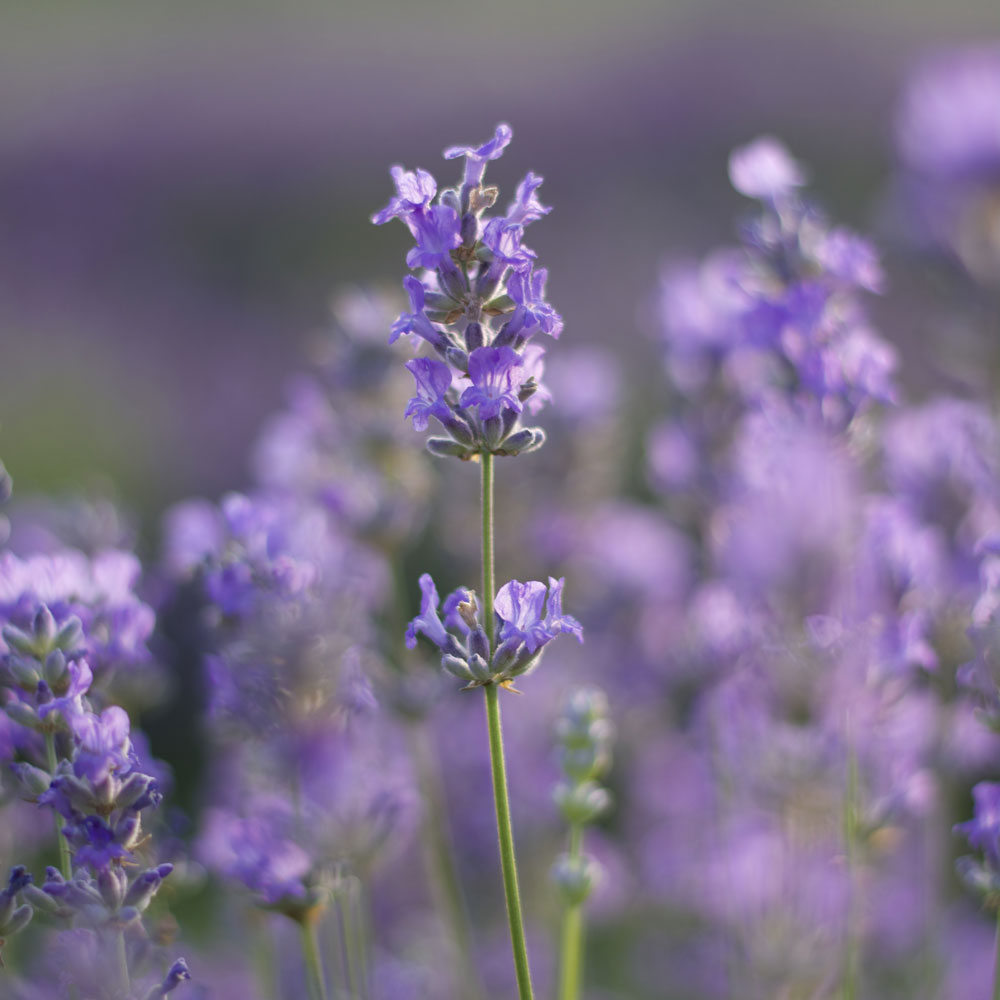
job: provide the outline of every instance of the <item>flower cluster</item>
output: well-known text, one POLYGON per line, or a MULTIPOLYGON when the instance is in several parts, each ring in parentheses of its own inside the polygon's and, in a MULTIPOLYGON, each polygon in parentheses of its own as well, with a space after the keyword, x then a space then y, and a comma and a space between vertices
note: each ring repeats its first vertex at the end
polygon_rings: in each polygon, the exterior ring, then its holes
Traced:
POLYGON ((873 245, 844 227, 834 227, 797 191, 805 182, 805 172, 777 140, 765 136, 731 154, 729 170, 731 183, 738 192, 759 202, 760 213, 743 223, 740 247, 720 250, 701 263, 668 270, 663 278, 662 295, 668 363, 673 380, 684 395, 699 396, 711 384, 754 404, 786 404, 816 412, 831 426, 842 426, 872 403, 894 400, 895 350, 872 329, 858 294, 881 291, 885 279, 873 245))
POLYGON ((543 648, 559 634, 572 634, 582 641, 582 627, 578 621, 562 612, 562 592, 564 580, 549 579, 548 586, 538 581, 510 581, 497 592, 494 604, 496 618, 495 639, 492 648, 480 616, 480 609, 475 593, 461 587, 450 593, 442 603, 430 574, 423 574, 419 581, 422 594, 420 614, 411 621, 405 634, 408 648, 415 648, 418 635, 424 635, 443 652, 442 665, 447 672, 466 682, 469 688, 494 683, 509 687, 514 679, 537 667, 543 648))
POLYGON ((417 388, 405 411, 417 430, 425 430, 433 416, 450 436, 429 439, 428 447, 436 454, 468 459, 477 454, 514 455, 540 447, 545 435, 538 428, 518 428, 524 410, 535 414, 549 394, 541 382, 545 349, 531 339, 540 332, 557 339, 563 327, 562 319, 545 299, 546 269, 535 267, 536 254, 523 243, 525 227, 550 212, 536 197, 542 178, 530 172, 520 184, 505 216, 486 216, 498 199, 498 190, 482 183, 487 163, 500 157, 513 135, 509 126, 501 123, 490 140, 478 147, 451 147, 444 152, 446 159, 465 157, 465 170, 460 186, 439 192, 433 176, 425 170, 407 171, 397 165, 391 171, 397 192, 385 208, 371 217, 378 226, 397 217, 407 225, 417 244, 407 255, 407 265, 420 273, 403 279, 411 307, 393 323, 390 341, 409 334, 429 344, 438 357, 418 357, 406 363, 417 388))

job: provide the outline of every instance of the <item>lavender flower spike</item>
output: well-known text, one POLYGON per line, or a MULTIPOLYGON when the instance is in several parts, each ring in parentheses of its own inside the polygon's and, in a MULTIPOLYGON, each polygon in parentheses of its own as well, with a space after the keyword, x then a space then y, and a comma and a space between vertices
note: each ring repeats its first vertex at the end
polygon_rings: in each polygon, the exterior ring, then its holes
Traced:
POLYGON ((504 122, 497 126, 493 137, 478 147, 462 146, 449 147, 443 153, 444 159, 452 159, 462 156, 466 157, 465 175, 463 181, 463 188, 467 189, 481 185, 487 162, 499 158, 511 140, 513 135, 511 127, 504 122))

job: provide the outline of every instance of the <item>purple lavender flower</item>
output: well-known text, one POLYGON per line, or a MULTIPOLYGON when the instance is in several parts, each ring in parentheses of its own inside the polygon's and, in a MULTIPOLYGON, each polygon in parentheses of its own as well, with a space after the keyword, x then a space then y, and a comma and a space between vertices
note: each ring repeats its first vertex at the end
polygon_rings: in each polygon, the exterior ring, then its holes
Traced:
POLYGON ((416 334, 436 348, 444 349, 447 343, 445 337, 431 322, 425 313, 425 288, 421 281, 411 275, 404 278, 404 286, 410 299, 411 313, 402 313, 392 325, 389 343, 394 343, 401 334, 416 334))
MULTIPOLYGON (((445 652, 461 655, 462 651, 455 637, 447 631, 439 615, 440 599, 435 585, 430 575, 425 573, 420 578, 419 583, 422 594, 420 615, 411 620, 407 629, 405 639, 407 647, 411 649, 415 648, 418 634, 422 634, 445 652)), ((468 592, 461 589, 452 593, 446 600, 446 604, 453 611, 458 600, 468 600, 468 592)))
POLYGON ((408 252, 407 263, 411 268, 423 267, 432 269, 447 261, 451 251, 461 243, 458 214, 449 205, 430 205, 437 189, 435 180, 427 171, 408 172, 398 165, 390 169, 398 193, 384 209, 372 216, 372 223, 382 225, 394 218, 399 218, 408 226, 418 245, 408 252))
POLYGON ((377 225, 382 225, 394 218, 401 217, 405 221, 415 212, 427 209, 437 192, 437 185, 433 176, 427 171, 419 169, 415 172, 405 171, 402 166, 396 165, 389 169, 398 194, 391 199, 386 207, 373 215, 371 221, 377 225))
POLYGON ((533 251, 522 245, 523 233, 523 225, 498 217, 490 220, 487 224, 481 241, 492 253, 494 260, 491 266, 496 274, 508 266, 517 271, 529 270, 536 255, 533 251))
POLYGON ((536 197, 536 191, 543 182, 543 178, 530 171, 519 185, 515 193, 515 197, 508 207, 506 218, 511 223, 526 225, 543 217, 551 211, 551 207, 542 205, 536 197))
POLYGON ((573 634, 582 642, 582 626, 573 618, 562 614, 561 599, 562 590, 565 581, 549 578, 548 588, 539 581, 520 582, 515 580, 507 583, 496 594, 495 611, 501 622, 499 636, 501 641, 517 640, 524 643, 529 653, 533 654, 561 633, 573 634), (548 608, 543 612, 547 594, 548 608))
POLYGON ((994 871, 1000 872, 1000 783, 990 782, 980 782, 973 788, 974 806, 974 819, 956 825, 953 830, 964 835, 973 849, 983 852, 994 871))
POLYGON ((540 330, 557 340, 563 328, 563 319, 544 298, 544 289, 548 274, 547 270, 543 268, 533 271, 529 269, 514 270, 509 277, 507 285, 508 293, 516 305, 510 321, 509 333, 518 335, 527 339, 540 330))
POLYGON ((288 803, 276 796, 257 795, 250 803, 250 815, 242 816, 221 808, 209 810, 204 831, 200 840, 200 854, 209 866, 229 878, 242 884, 256 896, 263 905, 277 907, 307 900, 308 894, 306 881, 313 865, 309 853, 292 838, 291 834, 294 823, 293 811, 288 803))
POLYGON ((472 385, 463 392, 460 402, 461 407, 477 406, 482 421, 497 417, 507 410, 519 413, 523 410, 518 395, 527 377, 521 357, 510 347, 481 347, 472 352, 469 358, 469 375, 472 385))
POLYGON ((466 159, 463 188, 467 189, 481 185, 487 162, 499 158, 512 138, 512 128, 504 122, 496 127, 494 136, 478 147, 462 146, 449 147, 443 154, 445 159, 453 159, 463 155, 466 159))
POLYGON ((405 367, 410 371, 416 381, 417 395, 410 400, 403 417, 412 417, 414 428, 419 431, 427 430, 429 416, 433 416, 443 421, 448 420, 453 415, 445 396, 452 384, 452 374, 448 365, 440 361, 424 358, 417 358, 406 363, 405 367))
POLYGON ((78 777, 83 777, 95 784, 103 783, 112 773, 127 772, 131 765, 130 757, 131 749, 129 717, 123 709, 117 706, 110 706, 98 715, 91 712, 72 717, 71 724, 78 743, 77 750, 74 760, 74 771, 78 777))
POLYGON ((784 145, 772 136, 763 136, 731 153, 729 164, 729 174, 732 185, 739 192, 749 197, 773 201, 805 183, 806 177, 800 165, 793 159, 784 145))
POLYGON ((995 44, 954 50, 928 60, 915 71, 902 98, 895 122, 896 144, 902 168, 898 190, 901 213, 913 237, 921 244, 940 248, 955 256, 977 279, 995 283, 1000 275, 1000 242, 997 238, 995 200, 1000 178, 1000 130, 995 109, 1000 101, 1000 49, 995 44))

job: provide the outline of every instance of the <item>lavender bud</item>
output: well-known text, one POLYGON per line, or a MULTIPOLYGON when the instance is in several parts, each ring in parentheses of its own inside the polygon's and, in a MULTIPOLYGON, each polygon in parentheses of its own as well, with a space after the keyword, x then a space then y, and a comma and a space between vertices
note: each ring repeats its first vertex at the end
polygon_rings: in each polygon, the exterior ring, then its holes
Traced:
POLYGON ((8 662, 8 668, 13 679, 23 690, 34 692, 37 688, 40 678, 38 671, 32 664, 37 661, 28 661, 15 657, 11 657, 8 662))
POLYGON ((501 456, 515 456, 526 450, 532 448, 535 436, 535 431, 531 429, 523 429, 506 437, 499 447, 494 453, 501 456))
POLYGON ((81 621, 78 617, 74 616, 68 619, 59 629, 54 638, 54 645, 64 651, 71 652, 81 649, 84 644, 81 621))
POLYGON ((188 981, 192 978, 186 962, 183 958, 176 961, 171 967, 162 983, 152 988, 145 996, 144 1000, 159 1000, 175 990, 181 982, 188 981))
POLYGON ((4 625, 0 631, 6 644, 13 650, 26 656, 35 657, 35 648, 33 639, 17 627, 12 625, 4 625))
POLYGON ((124 898, 125 905, 143 912, 149 905, 166 876, 173 870, 171 865, 162 865, 157 868, 146 870, 135 879, 124 898), (163 869, 167 869, 164 874, 163 869))
POLYGON ((511 323, 509 322, 503 325, 493 340, 490 346, 498 348, 512 345, 516 336, 516 332, 513 328, 511 323))
POLYGON ((58 900, 40 887, 33 885, 28 885, 22 892, 23 898, 36 910, 54 916, 64 912, 64 908, 58 900))
POLYGON ((122 782, 115 797, 115 807, 119 809, 127 809, 132 806, 148 793, 151 785, 155 784, 155 779, 140 772, 133 772, 122 782))
POLYGON ((492 416, 485 420, 483 424, 483 432, 484 442, 487 448, 491 451, 497 448, 503 436, 503 419, 499 416, 492 416))
POLYGON ((465 446, 451 439, 439 438, 428 438, 426 442, 427 449, 433 454, 439 457, 455 457, 467 462, 476 452, 473 448, 465 446))
POLYGON ((554 799, 569 824, 576 826, 589 825, 611 806, 611 797, 609 792, 594 782, 588 781, 575 786, 564 783, 557 785, 554 791, 554 799))
POLYGON ((453 262, 449 261, 438 269, 438 274, 441 284, 445 291, 457 301, 461 301, 464 297, 466 290, 462 276, 453 262))
POLYGON ((41 731, 41 722, 35 710, 25 703, 16 701, 4 705, 4 710, 9 718, 14 722, 20 725, 37 731, 41 731))
POLYGON ((14 936, 25 928, 31 920, 33 915, 33 911, 30 905, 24 904, 16 909, 6 924, 0 927, 0 931, 4 937, 14 936))
POLYGON ((486 682, 493 678, 493 672, 485 659, 477 654, 472 654, 468 660, 468 666, 473 676, 477 681, 486 682))
POLYGON ((519 420, 520 414, 517 410, 511 409, 506 409, 501 413, 502 425, 501 439, 507 438, 511 433, 519 420))
POLYGON ((470 322, 466 327, 464 336, 465 336, 466 349, 469 353, 483 346, 485 342, 481 323, 476 322, 470 322))
POLYGON ((61 649, 55 648, 46 658, 43 669, 44 677, 49 686, 54 690, 64 692, 68 687, 71 679, 65 655, 61 649))
POLYGON ((460 680, 467 681, 471 680, 473 676, 466 661, 451 655, 446 655, 441 659, 442 667, 450 674, 460 680))
POLYGON ((107 868, 98 872, 97 879, 98 888, 102 898, 109 909, 113 911, 118 911, 123 903, 128 885, 128 877, 121 868, 107 868))
POLYGON ((494 269, 487 269, 477 278, 474 288, 476 296, 483 302, 488 302, 493 298, 500 285, 501 275, 497 273, 494 269))
POLYGON ((460 234, 463 245, 467 247, 473 247, 477 241, 479 233, 479 220, 473 210, 463 216, 460 228, 460 234))
POLYGON ((465 350, 459 347, 453 346, 448 346, 445 351, 445 356, 448 362, 456 369, 461 372, 465 372, 468 370, 469 356, 465 350))
POLYGON ((551 878, 563 897, 565 905, 571 907, 582 905, 600 879, 602 872, 598 863, 592 858, 585 855, 575 858, 563 853, 557 860, 550 871, 551 878))
POLYGON ((126 813, 116 825, 114 832, 114 839, 128 850, 134 847, 138 840, 141 833, 141 819, 137 813, 126 813))
POLYGON ((465 419, 456 415, 440 416, 437 418, 455 440, 464 445, 471 446, 475 444, 475 436, 471 427, 465 419))
POLYGON ((470 634, 468 640, 470 651, 479 656, 485 660, 489 660, 490 656, 489 642, 484 630, 476 625, 469 624, 473 630, 470 634))
POLYGON ((33 623, 33 627, 36 650, 41 651, 51 649, 58 630, 55 619, 48 607, 43 604, 36 613, 33 623))
POLYGON ((30 764, 21 762, 10 764, 10 770, 18 783, 25 798, 34 801, 49 788, 51 777, 48 773, 30 764))
POLYGON ((495 674, 505 674, 510 666, 516 661, 518 649, 524 644, 519 636, 514 636, 500 643, 492 658, 492 666, 495 674))

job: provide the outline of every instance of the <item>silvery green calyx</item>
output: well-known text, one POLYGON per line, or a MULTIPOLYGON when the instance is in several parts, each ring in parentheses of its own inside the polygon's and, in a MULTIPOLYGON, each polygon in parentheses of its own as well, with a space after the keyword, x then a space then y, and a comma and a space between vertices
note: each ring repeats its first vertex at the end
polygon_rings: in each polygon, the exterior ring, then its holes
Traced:
POLYGON ((24 866, 16 866, 11 869, 6 888, 0 891, 0 968, 3 964, 2 949, 5 938, 14 936, 25 928, 31 920, 33 913, 32 908, 26 901, 19 904, 18 898, 31 883, 32 877, 24 866))
POLYGON ((379 225, 397 217, 408 226, 416 242, 406 261, 420 276, 408 275, 403 283, 411 305, 392 325, 390 343, 407 334, 426 342, 438 357, 417 357, 406 364, 417 388, 405 411, 417 430, 426 430, 430 417, 437 419, 448 435, 427 440, 431 453, 467 460, 478 454, 511 456, 537 449, 545 441, 542 430, 519 426, 525 408, 533 415, 550 396, 543 385, 544 348, 530 340, 539 331, 557 339, 562 329, 562 319, 545 299, 546 269, 535 269, 536 253, 523 244, 524 227, 551 211, 535 195, 543 179, 530 172, 520 184, 504 215, 486 216, 498 199, 498 189, 482 185, 486 163, 500 156, 513 135, 509 125, 500 124, 493 138, 478 147, 453 147, 445 151, 445 158, 466 157, 461 186, 438 193, 436 180, 425 170, 410 172, 397 165, 390 170, 398 193, 371 220, 379 225))
POLYGON ((495 616, 494 639, 491 645, 475 593, 460 587, 447 596, 442 604, 430 574, 423 574, 419 580, 422 593, 421 613, 410 622, 406 635, 407 646, 414 649, 418 634, 424 635, 442 651, 442 667, 471 688, 493 683, 508 687, 515 678, 532 670, 539 662, 543 648, 560 633, 569 633, 582 642, 582 626, 573 617, 562 614, 561 597, 564 581, 550 578, 547 586, 538 581, 510 581, 497 592, 494 603, 495 616))

